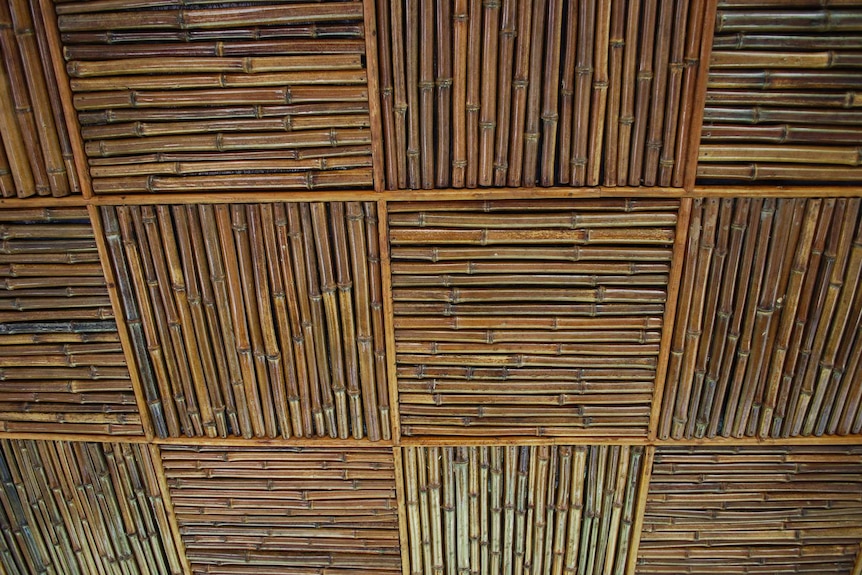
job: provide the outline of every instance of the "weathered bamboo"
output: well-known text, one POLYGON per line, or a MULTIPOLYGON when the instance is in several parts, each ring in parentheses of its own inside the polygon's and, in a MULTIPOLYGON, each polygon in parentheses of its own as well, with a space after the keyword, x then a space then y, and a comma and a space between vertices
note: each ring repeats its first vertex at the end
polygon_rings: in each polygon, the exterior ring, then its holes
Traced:
POLYGON ((610 38, 610 28, 612 4, 605 1, 600 1, 596 13, 596 35, 594 53, 594 74, 592 81, 590 108, 591 113, 595 115, 595 120, 590 123, 588 162, 586 176, 586 184, 592 186, 599 185, 600 170, 603 164, 602 160, 603 142, 605 134, 605 118, 607 111, 608 88, 609 80, 608 57, 610 38))
MULTIPOLYGON (((519 5, 516 31, 516 45, 514 59, 514 71, 512 81, 512 93, 510 135, 508 158, 507 184, 512 187, 521 185, 523 169, 523 158, 525 127, 527 108, 527 93, 530 83, 530 63, 531 48, 538 48, 531 45, 534 30, 540 34, 542 29, 538 22, 533 27, 533 19, 534 13, 533 0, 527 0, 519 5)), ((535 10, 537 18, 543 14, 542 5, 544 1, 539 0, 540 6, 535 10)))
POLYGON ((406 49, 406 61, 405 65, 407 109, 408 118, 407 123, 407 183, 410 188, 417 189, 421 187, 421 170, 420 131, 419 68, 419 0, 411 0, 405 3, 405 30, 404 34, 406 49))
POLYGON ((451 165, 451 185, 455 188, 464 187, 466 178, 467 158, 467 81, 468 35, 469 16, 467 0, 455 0, 452 7, 452 50, 454 54, 452 88, 452 142, 451 165))
POLYGON ((497 76, 499 82, 498 91, 496 131, 496 142, 494 158, 494 186, 500 186, 506 185, 509 165, 510 119, 512 100, 512 73, 514 62, 515 39, 517 27, 517 4, 515 0, 502 0, 502 18, 500 26, 499 67, 497 76))
POLYGON ((578 23, 578 39, 575 88, 575 98, 572 153, 571 158, 571 184, 575 186, 586 186, 586 178, 588 159, 590 87, 593 81, 596 35, 596 0, 588 0, 579 4, 578 23))
POLYGON ((435 78, 437 107, 436 154, 436 164, 435 187, 449 187, 451 180, 451 163, 452 159, 450 133, 450 127, 452 112, 451 92, 452 88, 452 43, 451 39, 452 7, 451 2, 436 0, 436 32, 435 37, 436 59, 435 78))

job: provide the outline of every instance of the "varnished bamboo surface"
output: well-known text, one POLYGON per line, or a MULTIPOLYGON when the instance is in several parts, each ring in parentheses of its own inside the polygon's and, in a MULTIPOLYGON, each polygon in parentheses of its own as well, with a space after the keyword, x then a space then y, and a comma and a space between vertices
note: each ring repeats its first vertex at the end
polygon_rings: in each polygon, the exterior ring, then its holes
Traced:
POLYGON ((814 446, 778 448, 660 448, 656 451, 636 572, 640 575, 682 573, 696 575, 773 573, 778 574, 849 574, 853 567, 862 534, 862 448, 814 446))
POLYGON ((682 186, 700 53, 700 41, 705 20, 705 0, 459 0, 448 2, 428 0, 376 1, 379 31, 380 95, 386 167, 386 184, 389 189, 472 188, 479 186, 682 186))
POLYGON ((375 448, 273 448, 163 447, 162 457, 182 537, 194 575, 271 575, 289 573, 293 575, 379 575, 400 573, 400 562, 393 455, 391 450, 375 448))
POLYGON ((158 482, 156 468, 160 463, 153 460, 147 445, 15 440, 0 440, 0 472, 2 507, 0 514, 3 536, 0 540, 0 559, 4 573, 11 575, 85 575, 95 573, 117 575, 183 574, 179 556, 171 533, 164 499, 158 482))
POLYGON ((114 194, 305 189, 372 188, 371 143, 362 5, 361 1, 305 2, 167 2, 154 0, 139 2, 54 2, 75 109, 77 113, 95 194, 114 194))
POLYGON ((641 487, 639 482, 644 451, 640 446, 573 446, 450 447, 404 448, 402 452, 409 551, 409 574, 430 575, 447 573, 552 574, 574 573, 619 575, 624 572, 633 537, 632 528, 634 508, 641 487))
POLYGON ((797 199, 695 199, 690 229, 658 438, 725 437, 791 437, 859 434, 862 429, 862 294, 862 222, 859 198, 797 199))
POLYGON ((101 215, 123 309, 155 430, 160 437, 235 436, 266 438, 316 437, 390 439, 376 203, 324 203, 123 206, 102 208, 101 215))
POLYGON ((0 432, 118 435, 142 435, 143 431, 128 368, 122 349, 97 251, 93 230, 86 210, 81 208, 0 209, 0 432))
POLYGON ((52 66, 45 31, 45 23, 36 3, 25 0, 5 0, 0 7, 0 198, 24 198, 37 196, 58 197, 81 193, 57 82, 52 66))
POLYGON ((648 424, 679 200, 575 200, 393 203, 388 205, 398 385, 402 435, 519 436, 644 436, 648 424))
POLYGON ((862 100, 858 94, 862 83, 862 6, 857 2, 836 3, 800 2, 742 2, 719 0, 706 100, 698 173, 701 182, 760 181, 793 183, 826 182, 849 185, 861 182, 859 144, 862 140, 862 100))

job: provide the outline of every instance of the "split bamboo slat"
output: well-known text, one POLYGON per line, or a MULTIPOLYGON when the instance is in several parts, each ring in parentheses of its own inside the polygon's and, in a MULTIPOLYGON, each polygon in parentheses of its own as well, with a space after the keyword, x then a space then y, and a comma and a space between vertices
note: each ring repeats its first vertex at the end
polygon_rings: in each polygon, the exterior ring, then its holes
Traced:
POLYGON ((472 188, 479 186, 682 186, 701 42, 705 18, 705 0, 515 0, 488 1, 376 0, 379 28, 380 94, 386 162, 386 184, 389 189, 472 188))
POLYGON ((0 565, 8 575, 85 575, 97 573, 112 575, 182 574, 181 561, 171 533, 165 504, 154 467, 160 463, 152 460, 148 445, 121 443, 81 443, 21 440, 0 440, 0 478, 2 482, 0 514, 3 535, 0 539, 0 565))
POLYGON ((658 438, 725 437, 785 437, 859 434, 862 429, 862 248, 862 221, 859 198, 799 199, 709 199, 695 199, 683 272, 692 279, 680 293, 658 438))
POLYGON ((392 450, 379 448, 350 448, 174 447, 162 448, 162 457, 182 537, 194 575, 271 575, 289 573, 293 575, 380 575, 401 573, 394 463, 392 450))
POLYGON ((389 203, 388 207, 400 420, 403 435, 522 436, 644 436, 648 426, 679 200, 589 200, 422 202, 389 203))
POLYGON ((214 3, 209 0, 105 2, 57 1, 55 7, 76 109, 95 194, 313 189, 372 187, 371 143, 362 2, 358 0, 305 3, 263 1, 214 3))
POLYGON ((862 183, 862 98, 859 94, 862 83, 862 6, 857 2, 822 2, 815 0, 788 2, 719 0, 699 157, 698 176, 703 183, 739 181, 827 182, 853 184, 862 183))
POLYGON ((797 447, 700 447, 694 448, 665 447, 657 449, 649 490, 636 571, 638 575, 680 573, 695 575, 789 574, 849 574, 853 567, 862 533, 862 448, 819 446, 797 447))
POLYGON ((379 238, 375 202, 307 203, 130 206, 102 207, 101 214, 109 252, 155 430, 160 437, 235 436, 266 438, 315 437, 389 439, 391 434, 380 286, 379 238))
POLYGON ((96 434, 101 435, 143 435, 141 420, 100 263, 94 233, 85 208, 22 208, 0 210, 0 432, 96 434))
POLYGON ((644 450, 640 446, 574 446, 444 447, 407 447, 402 450, 409 547, 409 574, 419 575, 483 573, 498 574, 562 575, 570 573, 623 575, 631 545, 633 512, 641 485, 639 480, 644 450))
POLYGON ((40 196, 59 197, 81 193, 76 171, 58 87, 45 38, 45 25, 36 3, 25 0, 6 0, 0 4, 0 197, 5 198, 40 196))

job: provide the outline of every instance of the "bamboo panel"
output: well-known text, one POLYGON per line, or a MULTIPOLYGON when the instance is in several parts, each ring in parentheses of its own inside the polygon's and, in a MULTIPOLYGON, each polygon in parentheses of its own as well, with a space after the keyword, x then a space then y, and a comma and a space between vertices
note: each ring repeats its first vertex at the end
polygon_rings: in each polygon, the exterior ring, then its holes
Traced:
POLYGON ((157 434, 161 437, 196 436, 291 437, 390 438, 390 417, 386 378, 376 203, 349 202, 102 207, 101 214, 124 312, 157 434))
POLYGON ((403 435, 572 436, 576 435, 645 436, 649 416, 679 201, 673 200, 551 200, 547 201, 490 201, 391 203, 388 208, 399 406, 403 435))
POLYGON ((212 190, 262 191, 298 189, 372 188, 371 138, 361 1, 298 4, 293 2, 150 2, 55 2, 55 7, 75 106, 95 194, 166 193, 197 193, 212 190))
POLYGON ((403 457, 410 574, 463 573, 546 574, 579 573, 623 574, 631 547, 633 514, 638 495, 643 448, 623 446, 525 446, 493 447, 409 447, 403 449, 403 457))
POLYGON ((488 2, 461 0, 453 3, 413 0, 403 3, 376 0, 381 35, 378 45, 387 189, 474 188, 478 186, 682 186, 705 12, 704 0, 543 0, 488 2))
POLYGON ((173 540, 165 504, 157 478, 156 466, 146 445, 3 440, 0 444, 0 478, 2 485, 0 516, 3 536, 0 540, 0 568, 11 575, 35 574, 62 575, 98 573, 111 574, 182 574, 181 562, 173 540))
POLYGON ((862 514, 862 450, 858 447, 700 447, 694 448, 665 447, 657 449, 649 490, 636 570, 638 574, 687 573, 693 575, 772 573, 790 574, 809 573, 850 574, 859 548, 862 514))
POLYGON ((84 208, 46 208, 42 209, 5 209, 0 212, 0 382, 0 431, 119 435, 143 435, 143 430, 128 369, 119 338, 88 214, 84 208))
POLYGON ((391 450, 374 448, 275 448, 163 447, 162 457, 181 533, 193 574, 265 574, 286 573, 305 575, 395 574, 401 571, 394 464, 391 450))
POLYGON ((47 64, 51 61, 45 35, 44 21, 35 4, 24 0, 9 0, 0 6, 0 105, 0 198, 46 196, 61 197, 73 194, 81 194, 58 87, 53 68, 47 64))
POLYGON ((729 199, 695 199, 683 272, 691 279, 680 293, 660 427, 659 438, 723 437, 784 437, 858 434, 862 429, 862 369, 859 365, 862 354, 862 227, 859 199, 729 199))
POLYGON ((853 2, 840 5, 811 3, 741 2, 719 0, 706 100, 698 169, 701 183, 740 181, 768 181, 786 183, 820 181, 846 185, 859 184, 861 162, 858 147, 862 125, 859 96, 862 62, 859 51, 862 46, 862 7, 853 2))

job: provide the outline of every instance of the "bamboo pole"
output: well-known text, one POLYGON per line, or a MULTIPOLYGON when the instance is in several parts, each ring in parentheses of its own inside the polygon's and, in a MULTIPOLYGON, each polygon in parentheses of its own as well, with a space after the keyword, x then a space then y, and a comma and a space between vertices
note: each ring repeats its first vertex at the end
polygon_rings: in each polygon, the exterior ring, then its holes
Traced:
POLYGON ((382 127, 382 115, 380 102, 374 95, 382 93, 379 86, 379 70, 377 46, 376 44, 379 37, 373 0, 363 0, 363 22, 365 29, 365 51, 368 87, 369 91, 369 116, 372 135, 371 152, 374 169, 374 190, 379 192, 385 189, 385 175, 384 136, 382 127))

